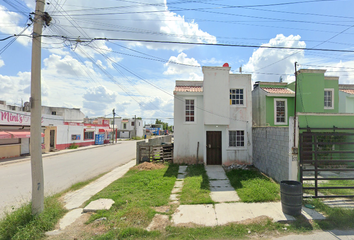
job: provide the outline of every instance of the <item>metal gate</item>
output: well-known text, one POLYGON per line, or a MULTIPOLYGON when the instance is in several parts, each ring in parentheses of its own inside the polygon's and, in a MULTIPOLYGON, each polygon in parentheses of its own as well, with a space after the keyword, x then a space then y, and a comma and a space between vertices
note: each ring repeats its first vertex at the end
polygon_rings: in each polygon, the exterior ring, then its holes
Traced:
POLYGON ((300 180, 303 185, 303 191, 311 194, 307 195, 304 195, 304 198, 324 198, 347 197, 354 197, 354 181, 349 181, 354 179, 354 128, 334 128, 300 128, 300 138, 299 142, 300 152, 300 180), (353 189, 352 191, 348 191, 348 189, 353 189))

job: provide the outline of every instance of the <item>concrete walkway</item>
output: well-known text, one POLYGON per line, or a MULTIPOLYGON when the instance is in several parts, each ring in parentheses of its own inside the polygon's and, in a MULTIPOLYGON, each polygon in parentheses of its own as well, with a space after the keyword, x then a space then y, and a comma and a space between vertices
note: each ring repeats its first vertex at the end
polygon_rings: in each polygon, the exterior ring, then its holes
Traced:
POLYGON ((237 194, 235 190, 231 185, 229 179, 228 179, 222 166, 205 166, 206 171, 210 181, 210 192, 211 190, 210 196, 213 201, 216 202, 222 203, 223 202, 232 202, 239 201, 240 199, 237 194))
MULTIPOLYGON (((238 202, 240 200, 235 190, 231 185, 225 173, 224 169, 220 166, 206 166, 205 168, 210 181, 210 196, 217 204, 180 205, 172 216, 172 224, 176 226, 190 226, 190 224, 205 226, 211 226, 224 225, 229 223, 233 223, 264 216, 271 218, 274 222, 289 221, 294 221, 295 218, 282 212, 281 202, 249 203, 238 202)), ((311 209, 303 207, 302 214, 309 220, 315 220, 325 219, 324 216, 311 209)))
POLYGON ((68 192, 64 197, 65 209, 70 210, 59 222, 59 229, 54 230, 46 233, 48 235, 56 235, 61 233, 61 231, 74 222, 80 217, 81 217, 84 211, 82 205, 94 195, 102 190, 114 181, 122 177, 131 167, 135 166, 135 160, 132 160, 124 165, 116 168, 98 179, 92 182, 84 187, 73 192, 68 192))

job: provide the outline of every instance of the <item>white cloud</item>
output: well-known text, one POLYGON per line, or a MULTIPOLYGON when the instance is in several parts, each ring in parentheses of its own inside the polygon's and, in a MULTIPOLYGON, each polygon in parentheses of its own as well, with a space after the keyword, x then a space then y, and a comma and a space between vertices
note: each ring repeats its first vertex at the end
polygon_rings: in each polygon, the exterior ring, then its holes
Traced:
POLYGON ((101 60, 97 60, 96 63, 97 65, 103 69, 106 69, 107 67, 103 65, 101 60))
POLYGON ((87 89, 86 93, 83 96, 84 101, 83 102, 83 107, 86 111, 88 114, 96 116, 104 115, 109 104, 114 103, 116 99, 117 95, 117 94, 107 89, 106 87, 102 86, 97 86, 99 87, 94 87, 87 89))
POLYGON ((112 57, 108 57, 110 58, 106 60, 106 62, 108 66, 110 69, 114 69, 113 64, 116 63, 117 63, 123 60, 123 58, 111 56, 112 57))
POLYGON ((48 73, 49 72, 54 75, 67 76, 85 77, 87 78, 91 76, 96 76, 95 72, 92 67, 92 63, 87 61, 85 64, 82 63, 72 57, 68 55, 63 57, 53 54, 48 58, 44 59, 44 67, 45 65, 44 71, 48 73))
POLYGON ((187 79, 191 80, 195 80, 195 79, 199 80, 202 79, 202 75, 200 65, 196 59, 192 58, 188 58, 186 54, 182 51, 177 57, 173 56, 171 56, 168 63, 164 64, 164 66, 168 69, 162 74, 167 75, 178 75, 187 79), (192 66, 187 66, 190 65, 192 66))
POLYGON ((213 56, 211 59, 206 59, 201 61, 202 64, 205 65, 220 66, 221 66, 225 63, 227 62, 224 61, 215 59, 213 56))
POLYGON ((0 60, 0 68, 5 65, 4 61, 1 59, 0 60))
MULTIPOLYGON (((56 34, 63 35, 68 35, 71 37, 79 37, 83 40, 86 38, 115 38, 138 39, 145 39, 163 41, 186 41, 216 43, 216 37, 200 29, 198 23, 185 21, 184 17, 168 10, 167 3, 165 0, 157 0, 145 1, 145 3, 135 3, 120 1, 117 5, 114 1, 76 0, 74 6, 69 3, 62 5, 62 9, 49 5, 46 9, 53 18, 52 25, 48 28, 56 34), (90 8, 94 10, 81 11, 90 8), (155 14, 149 14, 149 12, 155 12, 155 14), (61 13, 65 11, 66 15, 61 13)), ((145 43, 137 43, 131 42, 130 46, 144 46, 154 49, 159 49, 180 50, 194 47, 192 46, 173 44, 145 43)), ((81 45, 89 44, 90 46, 102 48, 103 41, 95 41, 95 44, 84 42, 81 45)), ((70 47, 75 48, 76 43, 72 42, 70 47)))
MULTIPOLYGON (((24 27, 19 26, 20 22, 20 21, 24 19, 20 14, 13 12, 12 12, 5 7, 1 5, 0 6, 0 32, 11 35, 18 34, 22 32, 24 28, 24 27)), ((25 37, 20 37, 16 40, 21 44, 26 46, 30 44, 31 38, 25 37)), ((29 29, 28 29, 21 34, 30 35, 31 33, 29 29)))
MULTIPOLYGON (((252 73, 252 79, 255 81, 278 81, 280 75, 275 75, 279 73, 282 76, 284 81, 293 81, 294 76, 286 75, 294 73, 294 63, 302 61, 304 58, 304 50, 280 49, 260 48, 255 50, 247 63, 243 67, 243 71, 252 73), (269 73, 267 74, 259 74, 261 73, 269 73)), ((291 47, 302 48, 306 47, 305 41, 300 41, 300 35, 295 36, 291 35, 287 37, 279 33, 275 38, 270 39, 268 43, 261 45, 264 46, 274 46, 291 47)))

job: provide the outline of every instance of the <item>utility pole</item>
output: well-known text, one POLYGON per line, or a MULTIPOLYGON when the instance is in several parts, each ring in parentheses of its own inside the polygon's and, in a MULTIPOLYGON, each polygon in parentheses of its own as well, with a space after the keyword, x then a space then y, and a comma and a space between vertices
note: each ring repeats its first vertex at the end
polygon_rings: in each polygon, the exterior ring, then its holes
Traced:
POLYGON ((33 23, 32 48, 31 84, 31 108, 30 147, 31 163, 32 185, 32 214, 36 215, 40 213, 44 210, 44 186, 43 167, 42 160, 41 137, 41 66, 41 38, 44 19, 43 20, 44 12, 45 0, 36 0, 36 6, 33 23))
POLYGON ((114 129, 115 123, 115 109, 112 110, 113 116, 113 144, 115 141, 115 133, 114 129))
POLYGON ((295 95, 294 102, 295 100, 294 109, 294 137, 293 135, 294 139, 294 143, 293 146, 295 150, 296 147, 296 125, 297 111, 296 106, 297 96, 296 98, 297 92, 297 62, 295 62, 295 90, 295 95))

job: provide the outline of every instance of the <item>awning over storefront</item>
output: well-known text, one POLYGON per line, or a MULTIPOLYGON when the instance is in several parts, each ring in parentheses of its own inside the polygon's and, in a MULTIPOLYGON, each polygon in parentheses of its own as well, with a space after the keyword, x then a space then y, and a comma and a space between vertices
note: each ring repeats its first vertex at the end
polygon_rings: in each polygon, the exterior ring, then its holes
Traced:
POLYGON ((0 132, 0 139, 8 139, 12 138, 12 135, 6 132, 0 132))
POLYGON ((114 130, 112 129, 99 129, 100 134, 101 133, 107 132, 111 132, 114 130))
MULTIPOLYGON (((12 135, 12 138, 30 138, 30 131, 8 131, 6 132, 12 135)), ((44 137, 44 133, 41 133, 41 137, 44 137)))

